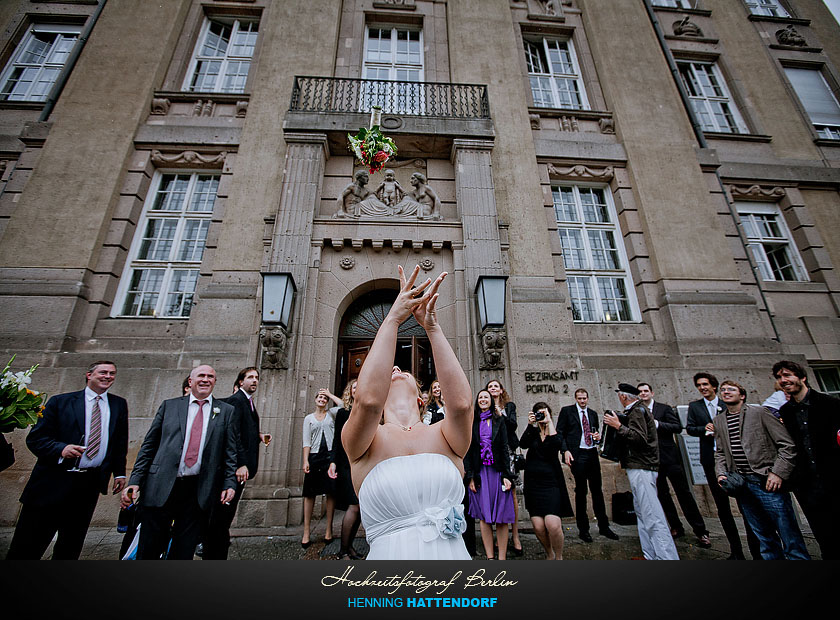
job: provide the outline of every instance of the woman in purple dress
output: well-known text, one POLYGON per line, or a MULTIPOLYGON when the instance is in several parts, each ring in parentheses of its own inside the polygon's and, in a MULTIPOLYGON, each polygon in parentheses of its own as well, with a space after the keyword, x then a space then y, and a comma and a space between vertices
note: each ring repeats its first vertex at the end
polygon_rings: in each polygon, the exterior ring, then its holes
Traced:
POLYGON ((469 486, 468 499, 468 514, 479 520, 483 545, 488 559, 494 559, 493 524, 497 524, 496 533, 498 540, 499 559, 506 559, 508 536, 508 525, 514 521, 515 516, 512 493, 513 474, 510 470, 510 452, 505 424, 489 391, 481 390, 477 395, 474 411, 474 419, 471 445, 464 461, 469 486))

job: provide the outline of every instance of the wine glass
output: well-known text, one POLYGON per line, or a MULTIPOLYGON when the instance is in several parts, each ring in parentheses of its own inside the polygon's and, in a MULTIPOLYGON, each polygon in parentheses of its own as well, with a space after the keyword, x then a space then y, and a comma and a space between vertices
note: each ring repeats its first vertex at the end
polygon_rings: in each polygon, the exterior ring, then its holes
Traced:
MULTIPOLYGON (((79 467, 81 460, 81 454, 78 458, 77 456, 75 465, 66 471, 73 472, 80 472, 87 471, 79 467)), ((87 448, 86 444, 85 446, 86 435, 82 434, 81 438, 78 445, 82 446, 82 455, 84 452, 87 448)))
POLYGON ((265 452, 267 455, 268 451, 268 446, 271 440, 272 436, 272 435, 268 433, 264 433, 263 436, 263 440, 265 447, 265 452))

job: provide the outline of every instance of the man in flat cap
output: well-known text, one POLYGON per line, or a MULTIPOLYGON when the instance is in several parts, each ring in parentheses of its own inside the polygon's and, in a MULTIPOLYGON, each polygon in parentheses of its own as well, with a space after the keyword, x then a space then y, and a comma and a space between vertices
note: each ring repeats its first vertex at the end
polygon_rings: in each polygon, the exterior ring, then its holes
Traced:
POLYGON ((633 498, 641 547, 646 560, 675 560, 679 559, 664 512, 658 498, 656 482, 658 474, 658 445, 655 421, 651 413, 640 400, 639 390, 631 384, 620 383, 616 391, 626 417, 622 420, 612 412, 604 412, 604 423, 616 429, 618 436, 621 440, 621 465, 626 470, 633 498))

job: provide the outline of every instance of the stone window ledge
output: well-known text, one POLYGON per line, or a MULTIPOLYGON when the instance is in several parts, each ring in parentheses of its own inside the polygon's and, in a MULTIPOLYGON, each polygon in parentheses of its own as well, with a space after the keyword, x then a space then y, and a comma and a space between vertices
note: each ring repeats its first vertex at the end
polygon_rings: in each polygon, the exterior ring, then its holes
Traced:
POLYGON ((762 281, 762 288, 765 292, 772 293, 828 293, 828 287, 822 282, 788 281, 762 281))
POLYGON ((810 26, 811 21, 810 19, 806 19, 790 17, 780 17, 749 14, 748 20, 758 22, 763 21, 784 24, 792 24, 806 26, 810 26))
POLYGON ((768 135, 758 134, 731 133, 723 132, 704 132, 704 136, 709 139, 720 140, 728 140, 752 142, 769 143, 772 141, 772 137, 768 135))
POLYGON ((704 16, 708 17, 712 15, 712 11, 707 9, 689 9, 673 7, 659 6, 653 5, 652 8, 656 11, 676 13, 692 15, 704 16))

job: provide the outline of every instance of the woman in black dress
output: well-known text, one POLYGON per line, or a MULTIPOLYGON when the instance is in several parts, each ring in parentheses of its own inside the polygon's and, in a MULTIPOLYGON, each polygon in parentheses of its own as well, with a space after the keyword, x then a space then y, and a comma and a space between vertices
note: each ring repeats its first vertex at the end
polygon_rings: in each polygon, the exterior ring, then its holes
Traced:
POLYGON ((352 545, 361 522, 359 501, 352 484, 350 464, 341 440, 342 429, 349 418, 355 395, 357 382, 354 378, 346 387, 342 396, 341 407, 336 410, 335 429, 335 438, 333 445, 329 475, 336 479, 335 495, 336 499, 336 509, 345 511, 341 527, 341 544, 338 554, 339 559, 349 558, 354 560, 361 558, 352 545))
POLYGON ((549 560, 561 560, 564 540, 561 517, 572 517, 573 513, 559 459, 562 441, 554 426, 549 405, 538 401, 528 415, 528 425, 520 440, 520 447, 527 450, 524 480, 524 493, 525 505, 530 515, 535 534, 543 546, 549 560))

